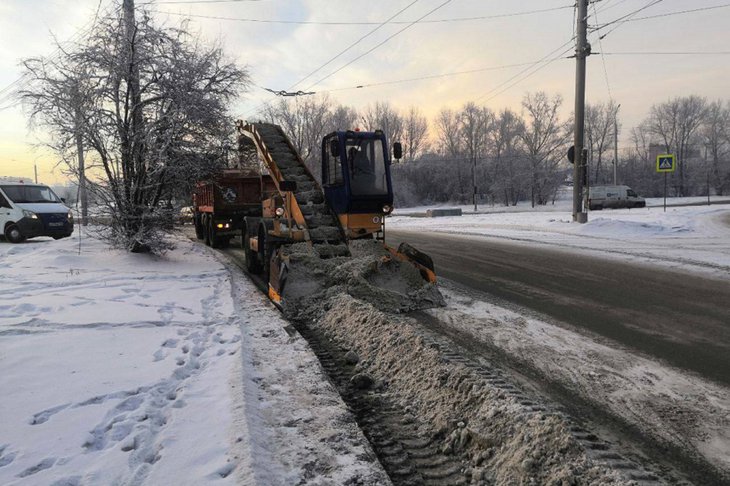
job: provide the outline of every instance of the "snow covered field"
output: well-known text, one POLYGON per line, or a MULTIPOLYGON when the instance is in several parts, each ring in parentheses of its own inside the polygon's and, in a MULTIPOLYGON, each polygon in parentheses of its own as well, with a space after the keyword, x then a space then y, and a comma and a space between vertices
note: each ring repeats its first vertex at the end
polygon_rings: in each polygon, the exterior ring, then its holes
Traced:
MULTIPOLYGON (((569 250, 591 252, 606 257, 645 262, 700 272, 720 278, 730 278, 730 203, 707 206, 668 207, 666 212, 654 205, 662 200, 649 200, 650 207, 646 208, 593 211, 588 214, 588 224, 573 224, 569 200, 562 200, 553 205, 532 209, 523 205, 514 208, 494 207, 483 213, 433 218, 405 216, 409 214, 422 214, 431 207, 403 208, 387 221, 388 228, 400 230, 425 230, 436 232, 505 239, 530 245, 548 245, 569 250)), ((464 212, 474 208, 463 206, 464 212)))
POLYGON ((197 484, 341 484, 356 480, 366 484, 387 484, 386 478, 364 438, 303 339, 290 336, 279 313, 244 276, 232 271, 205 248, 183 239, 176 240, 177 248, 162 258, 118 252, 91 238, 84 238, 79 256, 77 239, 55 241, 39 239, 16 245, 0 243, 0 485, 197 484))

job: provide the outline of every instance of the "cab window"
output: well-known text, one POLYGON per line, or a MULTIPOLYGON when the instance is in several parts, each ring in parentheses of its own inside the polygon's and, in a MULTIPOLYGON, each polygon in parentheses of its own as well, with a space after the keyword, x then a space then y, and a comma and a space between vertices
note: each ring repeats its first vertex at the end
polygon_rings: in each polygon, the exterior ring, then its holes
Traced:
POLYGON ((347 139, 346 144, 346 152, 352 195, 383 195, 388 193, 387 178, 384 155, 383 144, 380 139, 347 139))
POLYGON ((342 168, 339 157, 333 157, 329 148, 332 141, 337 142, 337 136, 334 135, 325 139, 325 165, 323 185, 333 186, 340 185, 344 183, 342 168))

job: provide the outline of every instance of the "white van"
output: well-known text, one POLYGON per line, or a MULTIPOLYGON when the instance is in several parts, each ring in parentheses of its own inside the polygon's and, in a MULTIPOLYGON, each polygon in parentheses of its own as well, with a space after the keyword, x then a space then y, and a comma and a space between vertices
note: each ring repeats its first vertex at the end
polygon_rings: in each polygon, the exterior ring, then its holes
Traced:
POLYGON ((593 186, 589 188, 589 194, 588 205, 590 210, 598 210, 606 208, 625 208, 646 207, 645 199, 637 195, 637 193, 628 186, 622 185, 604 185, 602 186, 593 186))
POLYGON ((20 243, 26 239, 41 236, 48 236, 58 239, 70 236, 73 231, 74 222, 72 212, 54 192, 46 185, 31 183, 23 179, 0 178, 0 229, 7 240, 13 243, 20 243))

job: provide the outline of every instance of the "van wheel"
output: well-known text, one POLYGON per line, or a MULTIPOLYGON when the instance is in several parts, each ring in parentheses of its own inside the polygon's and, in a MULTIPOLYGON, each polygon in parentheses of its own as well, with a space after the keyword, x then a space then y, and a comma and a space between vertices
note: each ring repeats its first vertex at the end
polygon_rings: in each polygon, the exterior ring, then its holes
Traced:
POLYGON ((5 236, 8 241, 12 243, 22 243, 25 239, 17 225, 13 224, 7 227, 5 231, 5 236))

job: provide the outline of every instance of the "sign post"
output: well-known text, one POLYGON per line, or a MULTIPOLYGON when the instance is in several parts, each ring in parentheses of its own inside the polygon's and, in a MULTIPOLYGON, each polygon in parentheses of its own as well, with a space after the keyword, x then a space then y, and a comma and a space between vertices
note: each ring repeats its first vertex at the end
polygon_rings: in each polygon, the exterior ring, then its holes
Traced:
POLYGON ((671 154, 661 154, 657 156, 656 163, 656 173, 664 173, 664 212, 666 212, 667 182, 667 173, 675 172, 676 168, 676 159, 675 155, 671 154))

